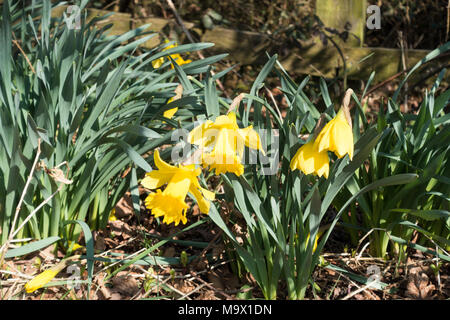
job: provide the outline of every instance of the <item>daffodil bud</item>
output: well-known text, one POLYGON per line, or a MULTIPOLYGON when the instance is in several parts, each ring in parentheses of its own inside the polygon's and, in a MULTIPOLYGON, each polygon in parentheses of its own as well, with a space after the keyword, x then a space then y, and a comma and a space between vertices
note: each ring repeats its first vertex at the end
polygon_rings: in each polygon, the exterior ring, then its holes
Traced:
POLYGON ((181 253, 180 258, 181 265, 184 267, 186 267, 188 262, 188 257, 187 252, 183 250, 181 253))

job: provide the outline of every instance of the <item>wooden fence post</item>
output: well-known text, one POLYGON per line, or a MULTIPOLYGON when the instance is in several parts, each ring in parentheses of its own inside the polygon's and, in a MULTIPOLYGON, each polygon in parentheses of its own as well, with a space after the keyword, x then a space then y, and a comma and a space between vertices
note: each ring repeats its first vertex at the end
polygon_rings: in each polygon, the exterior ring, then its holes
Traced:
POLYGON ((346 43, 346 46, 357 47, 362 47, 364 40, 364 33, 366 25, 366 20, 367 0, 316 0, 316 15, 319 17, 326 27, 333 28, 341 32, 345 30, 346 23, 349 25, 351 35, 346 43))

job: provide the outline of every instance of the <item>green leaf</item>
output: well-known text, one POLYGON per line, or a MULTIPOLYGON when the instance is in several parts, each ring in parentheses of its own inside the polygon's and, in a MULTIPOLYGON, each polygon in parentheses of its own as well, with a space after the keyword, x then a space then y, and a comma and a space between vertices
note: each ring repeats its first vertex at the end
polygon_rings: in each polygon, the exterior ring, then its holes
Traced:
POLYGON ((408 73, 400 84, 393 96, 393 101, 396 101, 400 93, 403 86, 406 82, 409 77, 421 66, 426 63, 434 59, 443 53, 449 50, 450 50, 450 42, 448 42, 443 45, 427 54, 424 58, 415 65, 408 73))
MULTIPOLYGON (((369 280, 368 278, 351 272, 344 269, 333 264, 328 264, 325 268, 338 272, 347 276, 353 280, 357 281, 365 285, 369 284, 369 280)), ((384 290, 388 285, 388 284, 378 281, 374 282, 372 282, 371 287, 378 290, 384 290)))
POLYGON ((440 253, 436 253, 436 251, 432 250, 415 243, 410 242, 398 237, 391 235, 389 237, 391 240, 400 244, 406 245, 412 248, 423 252, 431 255, 439 257, 439 259, 442 259, 448 262, 450 262, 450 256, 441 254, 440 253))
MULTIPOLYGON (((264 66, 261 71, 258 75, 254 82, 250 91, 250 95, 253 96, 257 96, 257 92, 261 87, 264 81, 269 74, 272 70, 277 60, 277 56, 275 53, 264 66)), ((245 127, 247 127, 248 126, 250 110, 253 102, 253 99, 250 98, 247 103, 247 107, 244 112, 242 120, 245 127)))
POLYGON ((84 236, 86 247, 87 264, 88 278, 88 297, 90 296, 90 292, 91 288, 93 274, 94 268, 94 244, 93 237, 91 231, 89 227, 84 221, 76 220, 71 220, 63 222, 63 226, 67 225, 68 224, 77 224, 82 228, 84 236))
POLYGON ((322 216, 325 214, 328 208, 337 194, 339 192, 354 173, 363 163, 368 157, 372 150, 378 142, 382 134, 377 134, 375 129, 371 128, 359 139, 355 147, 355 155, 352 161, 348 165, 344 167, 343 171, 336 177, 334 179, 330 179, 331 183, 326 193, 322 203, 322 216))
POLYGON ((123 132, 127 132, 138 136, 145 137, 149 139, 155 139, 163 137, 158 133, 146 127, 140 125, 126 124, 128 125, 121 126, 115 127, 117 128, 112 129, 105 133, 105 137, 113 133, 123 132))
POLYGON ((204 91, 205 97, 205 101, 207 114, 210 119, 213 120, 220 115, 219 105, 218 101, 218 97, 217 93, 214 79, 212 77, 209 72, 207 74, 206 83, 204 91))
POLYGON ((413 209, 399 208, 397 209, 391 209, 390 212, 399 213, 406 213, 423 219, 427 221, 434 221, 440 219, 445 219, 450 218, 450 212, 445 210, 423 210, 413 209))
MULTIPOLYGON (((382 187, 394 185, 405 184, 412 182, 418 178, 418 174, 401 174, 398 175, 387 177, 376 181, 362 188, 350 198, 347 201, 341 208, 334 219, 327 231, 322 237, 320 243, 319 243, 315 252, 313 261, 317 261, 320 252, 323 248, 329 236, 334 228, 340 217, 345 211, 350 204, 356 199, 363 194, 369 191, 382 187)), ((323 211, 323 204, 322 209, 323 211)))
POLYGON ((54 237, 51 237, 30 243, 17 248, 12 249, 7 251, 5 255, 5 258, 11 258, 25 255, 42 249, 45 248, 61 239, 61 238, 57 236, 52 236, 54 237))
POLYGON ((138 153, 127 143, 117 138, 106 138, 102 139, 103 144, 104 143, 112 143, 121 147, 126 153, 133 162, 141 168, 147 172, 151 172, 152 170, 151 166, 147 163, 143 157, 138 153))

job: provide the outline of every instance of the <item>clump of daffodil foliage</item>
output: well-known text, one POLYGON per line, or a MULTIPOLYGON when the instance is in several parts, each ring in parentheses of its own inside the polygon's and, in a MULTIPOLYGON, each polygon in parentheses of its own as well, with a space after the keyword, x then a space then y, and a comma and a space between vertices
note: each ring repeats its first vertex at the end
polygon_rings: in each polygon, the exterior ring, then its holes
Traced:
MULTIPOLYGON (((0 184, 0 191, 10 190, 11 181, 17 179, 22 188, 24 174, 39 140, 43 142, 42 170, 37 176, 40 182, 33 185, 33 197, 28 197, 24 213, 59 186, 45 174, 62 162, 67 161, 67 184, 47 208, 30 222, 30 228, 20 236, 65 236, 73 248, 80 234, 67 226, 78 222, 88 240, 90 231, 116 219, 114 205, 127 189, 131 190, 133 206, 139 209, 138 176, 142 173, 140 185, 149 191, 144 203, 151 214, 166 224, 184 225, 189 223, 190 203, 195 202, 205 217, 221 228, 230 245, 235 268, 239 274, 250 272, 266 299, 276 299, 286 292, 287 299, 304 299, 309 286, 315 287, 311 274, 320 263, 320 255, 332 231, 342 216, 348 216, 350 206, 358 202, 367 216, 371 210, 370 203, 375 202, 377 208, 383 208, 382 201, 391 195, 377 194, 373 199, 365 199, 368 193, 382 189, 401 190, 390 198, 387 213, 403 212, 435 223, 425 230, 407 219, 386 225, 385 212, 378 210, 370 220, 372 228, 382 218, 381 232, 395 231, 399 224, 425 232, 434 240, 448 244, 448 235, 438 237, 429 230, 442 226, 438 218, 448 217, 446 191, 440 183, 448 172, 447 154, 450 147, 437 148, 433 134, 445 139, 448 134, 448 121, 442 115, 443 106, 448 102, 448 94, 417 116, 414 126, 405 136, 400 134, 399 116, 381 119, 376 125, 359 124, 364 115, 359 98, 349 88, 341 105, 331 103, 325 80, 321 80, 321 95, 325 107, 323 113, 310 101, 304 91, 308 78, 299 84, 295 83, 273 55, 262 69, 248 93, 243 93, 232 101, 219 95, 214 82, 226 73, 210 74, 210 64, 221 59, 220 55, 196 61, 185 59, 180 54, 205 48, 211 44, 180 45, 167 41, 157 50, 136 59, 132 56, 115 64, 108 63, 125 38, 104 39, 91 34, 84 20, 79 34, 65 30, 63 39, 80 40, 76 42, 58 42, 58 35, 51 34, 50 2, 45 0, 42 38, 49 43, 58 43, 62 51, 54 53, 51 46, 35 49, 32 63, 41 66, 37 76, 30 73, 12 81, 7 74, 18 74, 25 62, 6 61, 6 72, 2 71, 1 101, 6 107, 0 109, 0 139, 12 142, 0 151, 0 173, 9 183, 0 184), (390 175, 374 174, 370 179, 365 165, 370 158, 369 173, 378 165, 379 157, 398 158, 379 152, 380 147, 393 148, 407 164, 408 155, 414 155, 416 172, 392 164, 381 166, 390 175), (275 102, 258 93, 269 74, 277 75, 287 106, 284 117, 275 102), (408 208, 400 195, 406 196, 409 189, 428 200, 426 207, 408 208), (43 61, 51 60, 55 65, 62 52, 71 58, 62 63, 63 74, 53 79, 51 63, 42 68, 43 61), (220 214, 217 200, 233 203, 235 211, 220 214), (235 221, 245 221, 245 233, 236 234, 235 221), (36 96, 21 91, 29 87, 45 91, 36 96), (22 112, 20 121, 14 121, 15 110, 22 107, 30 113, 22 112), (172 138, 180 132, 185 132, 184 140, 175 145, 172 138), (12 173, 5 169, 9 162, 20 167, 12 173), (8 84, 24 82, 28 84, 17 89, 8 84), (220 188, 211 188, 210 177, 220 184, 220 188), (179 145, 182 151, 182 158, 173 158, 179 145), (333 217, 328 214, 332 205, 338 210, 333 217), (91 37, 97 46, 85 46, 91 37), (417 150, 422 150, 429 162, 423 160, 417 150), (427 191, 413 189, 418 185, 425 185, 427 191), (52 225, 44 231, 40 224, 47 226, 52 225)), ((29 294, 47 284, 67 265, 65 261, 41 273, 24 286, 29 294)), ((12 212, 19 192, 2 197, 0 192, 0 207, 12 212)), ((91 282, 94 258, 92 241, 87 241, 88 271, 91 282)), ((19 26, 10 20, 8 7, 3 13, 2 27, 10 30, 19 26)), ((144 28, 127 34, 136 46, 148 39, 139 37, 144 28)), ((4 214, 0 216, 3 230, 7 230, 10 222, 4 214)), ((386 252, 386 239, 383 233, 377 248, 386 252)), ((2 36, 0 43, 11 51, 10 40, 2 36)), ((399 110, 393 101, 388 107, 391 115, 399 110)), ((143 258, 150 252, 151 247, 133 260, 143 258)), ((391 236, 399 244, 407 246, 402 240, 391 236)), ((187 265, 187 258, 183 253, 182 264, 187 265)))
MULTIPOLYGON (((303 299, 310 283, 311 275, 320 260, 319 256, 334 227, 351 203, 366 192, 377 187, 410 183, 418 177, 414 174, 402 174, 381 178, 348 197, 334 218, 326 224, 322 224, 330 206, 341 191, 372 153, 383 134, 374 127, 355 133, 361 113, 360 104, 352 90, 348 90, 342 104, 336 113, 324 84, 321 93, 328 108, 322 113, 308 100, 302 89, 307 82, 297 86, 283 69, 275 70, 276 55, 266 64, 248 94, 241 94, 232 101, 217 96, 213 79, 210 75, 201 81, 194 78, 183 77, 183 94, 188 91, 194 94, 204 109, 204 116, 199 117, 200 125, 193 123, 183 144, 192 146, 192 151, 186 155, 184 160, 196 158, 195 164, 172 166, 163 169, 155 151, 155 164, 159 169, 148 173, 141 183, 149 189, 166 188, 149 194, 146 200, 146 205, 154 215, 163 217, 163 222, 187 223, 188 219, 187 193, 194 197, 202 212, 221 228, 234 247, 237 260, 237 270, 246 270, 252 274, 267 299, 277 299, 280 281, 285 281, 288 299, 303 299), (278 74, 288 107, 286 114, 283 118, 275 106, 256 94, 267 76, 272 70, 278 74), (223 219, 214 203, 216 198, 232 202, 244 219, 247 232, 243 240, 239 240, 223 219), (209 170, 220 177, 225 192, 213 195, 211 191, 205 192, 208 184, 204 179, 209 170), (257 155, 257 162, 249 162, 251 152, 257 155), (352 110, 350 106, 352 99, 358 106, 352 110), (152 175, 159 177, 157 182, 148 178, 152 175), (199 181, 203 181, 204 187, 199 187, 199 181)), ((179 108, 173 120, 183 118, 183 109, 179 108)))

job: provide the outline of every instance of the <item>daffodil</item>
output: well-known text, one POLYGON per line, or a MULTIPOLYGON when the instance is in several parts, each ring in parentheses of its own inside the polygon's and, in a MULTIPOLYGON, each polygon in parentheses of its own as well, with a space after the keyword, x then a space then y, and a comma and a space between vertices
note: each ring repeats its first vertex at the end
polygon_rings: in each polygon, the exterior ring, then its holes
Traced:
POLYGON ((352 161, 354 149, 353 134, 352 129, 342 107, 336 116, 329 122, 325 126, 320 132, 317 137, 315 141, 314 145, 318 150, 318 152, 329 151, 334 152, 338 158, 343 158, 347 153, 352 161))
MULTIPOLYGON (((315 252, 317 248, 318 242, 318 240, 320 236, 318 233, 315 238, 315 239, 313 247, 313 252, 315 252)), ((306 243, 308 243, 310 238, 310 234, 308 234, 306 241, 306 243)))
MULTIPOLYGON (((175 90, 176 95, 175 96, 170 98, 167 103, 168 104, 172 102, 181 98, 183 93, 183 88, 181 84, 179 84, 175 90)), ((171 119, 178 110, 178 107, 177 107, 170 109, 166 110, 163 114, 163 116, 169 119, 171 119)))
MULTIPOLYGON (((193 62, 190 59, 184 60, 179 53, 174 54, 170 55, 170 58, 175 61, 179 66, 193 62)), ((152 61, 152 64, 153 68, 157 69, 161 67, 167 58, 163 57, 162 57, 152 61)), ((176 43, 174 44, 169 45, 162 50, 166 51, 172 48, 178 47, 176 43)), ((174 69, 174 67, 172 63, 170 68, 174 69)), ((170 41, 166 40, 165 42, 167 43, 170 41)))
POLYGON ((84 249, 82 248, 84 247, 79 244, 75 242, 69 241, 68 240, 69 249, 72 245, 73 244, 72 250, 75 251, 79 249, 84 249))
MULTIPOLYGON (((185 60, 179 55, 181 54, 172 54, 174 55, 170 55, 170 56, 179 66, 193 62, 189 59, 185 60)), ((172 64, 171 63, 171 68, 174 69, 174 65, 172 64)))
POLYGON ((64 264, 58 264, 56 266, 46 270, 26 283, 25 285, 25 289, 27 293, 29 293, 33 292, 38 289, 41 288, 52 280, 65 266, 64 264))
POLYGON ((108 220, 109 221, 116 221, 117 219, 116 214, 115 216, 116 211, 115 208, 113 208, 110 213, 108 220))
POLYGON ((209 166, 211 170, 215 169, 216 176, 222 173, 230 172, 234 173, 238 176, 243 174, 244 168, 241 162, 245 146, 253 149, 260 150, 264 153, 259 135, 251 126, 241 129, 237 126, 236 115, 233 111, 228 114, 217 117, 215 121, 208 120, 201 125, 194 128, 189 134, 188 141, 192 144, 199 145, 202 149, 202 162, 205 166, 209 166))
POLYGON ((164 57, 162 57, 152 61, 152 65, 154 69, 158 69, 159 68, 163 65, 164 61, 164 57))
MULTIPOLYGON (((166 118, 171 119, 175 114, 178 110, 178 107, 174 107, 176 108, 169 109, 165 111, 164 110, 163 116, 166 118)), ((169 99, 167 103, 168 104, 174 101, 173 97, 169 99)))
POLYGON ((188 191, 195 198, 199 206, 201 212, 205 214, 209 214, 210 203, 215 197, 214 193, 201 187, 197 178, 201 173, 201 168, 195 168, 195 165, 179 166, 178 167, 170 165, 161 159, 158 150, 155 150, 154 157, 155 164, 158 169, 147 173, 141 184, 147 189, 159 189, 149 194, 145 201, 146 207, 151 210, 153 215, 157 217, 163 216, 163 222, 169 224, 173 222, 177 225, 181 222, 184 224, 187 222, 186 213, 188 206, 185 201, 188 191), (165 184, 167 185, 163 192, 159 188, 165 184))
POLYGON ((314 174, 320 177, 323 176, 328 179, 329 171, 329 158, 326 150, 321 152, 320 153, 315 145, 313 139, 307 143, 300 147, 292 159, 290 165, 291 170, 293 171, 297 169, 301 170, 305 174, 314 174))

